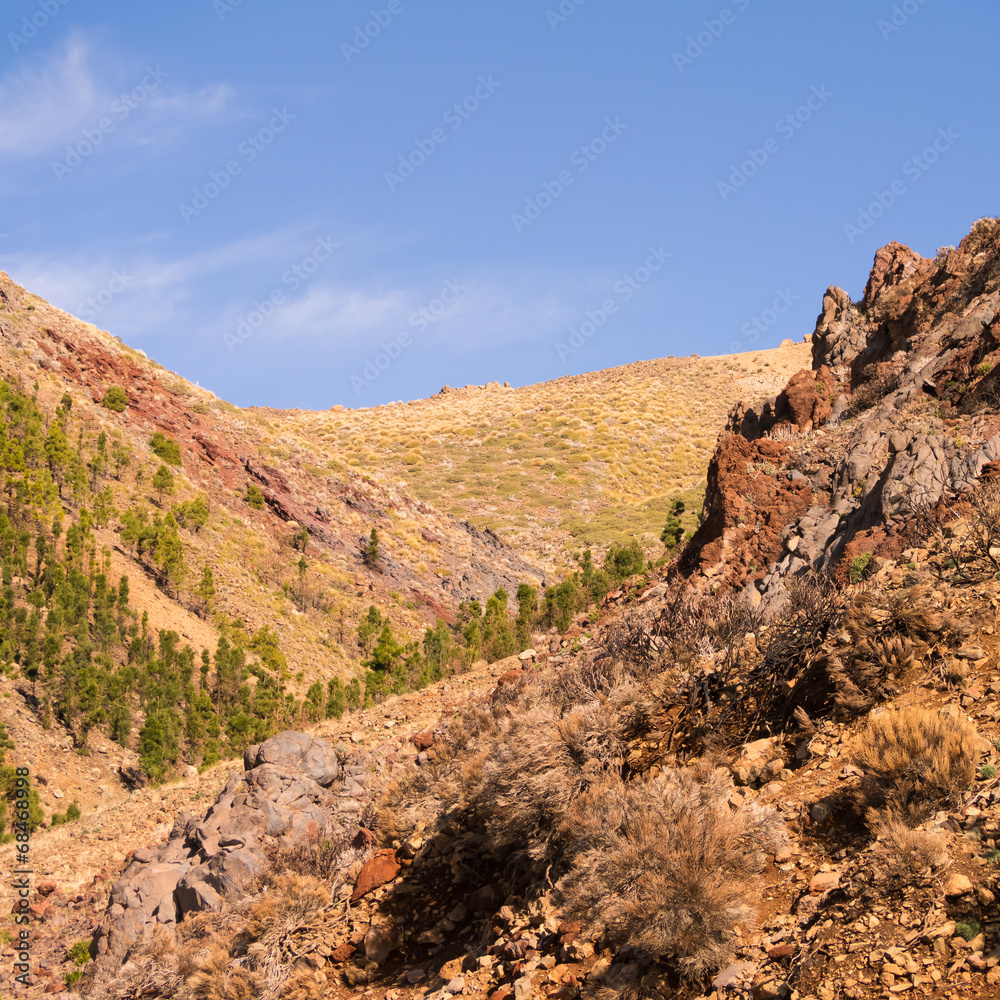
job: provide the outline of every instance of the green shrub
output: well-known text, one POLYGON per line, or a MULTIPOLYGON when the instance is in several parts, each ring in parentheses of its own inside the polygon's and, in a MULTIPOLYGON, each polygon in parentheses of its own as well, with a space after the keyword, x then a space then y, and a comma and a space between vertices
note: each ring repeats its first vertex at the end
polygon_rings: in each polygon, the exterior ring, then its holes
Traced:
POLYGON ((629 577, 643 572, 646 568, 646 561, 640 543, 634 539, 626 545, 611 545, 606 555, 603 568, 615 583, 619 583, 629 577))
POLYGON ((252 483, 248 485, 245 497, 245 502, 249 504, 254 510, 262 510, 265 505, 265 499, 259 487, 252 483))
POLYGON ((106 408, 115 412, 124 412, 128 404, 128 397, 126 392, 121 386, 111 386, 106 392, 102 400, 102 405, 106 408))
POLYGON ((996 766, 990 764, 982 766, 979 772, 979 780, 988 780, 995 777, 998 774, 996 766))
POLYGON ((856 584, 866 579, 870 573, 873 556, 871 552, 867 552, 861 554, 853 559, 849 568, 849 579, 852 584, 856 584))
POLYGON ((174 439, 166 437, 163 433, 158 431, 151 438, 149 444, 155 454, 163 461, 171 465, 178 466, 182 465, 182 459, 179 445, 174 439))
POLYGON ((968 921, 956 922, 956 934, 967 941, 971 941, 979 935, 981 931, 981 924, 976 919, 969 919, 968 921))
POLYGON ((67 950, 67 960, 72 961, 79 966, 85 965, 90 959, 89 944, 89 940, 79 940, 67 950))

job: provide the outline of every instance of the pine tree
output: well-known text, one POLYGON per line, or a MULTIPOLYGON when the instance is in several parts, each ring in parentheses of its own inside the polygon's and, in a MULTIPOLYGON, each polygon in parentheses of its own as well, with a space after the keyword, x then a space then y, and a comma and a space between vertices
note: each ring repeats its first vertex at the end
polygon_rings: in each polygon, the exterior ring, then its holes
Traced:
POLYGON ((683 534, 683 526, 678 518, 685 512, 685 506, 682 501, 674 500, 671 505, 660 539, 665 545, 668 551, 672 552, 679 543, 683 534))
POLYGON ((362 553, 365 564, 370 568, 374 568, 377 564, 379 556, 379 536, 374 526, 371 530, 369 540, 363 547, 362 553))
POLYGON ((131 464, 131 451, 119 442, 115 442, 112 447, 111 457, 115 468, 115 472, 116 480, 121 481, 121 472, 131 464))
POLYGON ((158 493, 160 503, 162 504, 163 493, 168 493, 173 494, 175 490, 174 478, 172 474, 165 464, 161 464, 154 475, 152 481, 152 486, 158 493))
POLYGON ((155 554, 154 558, 166 581, 178 589, 186 573, 183 551, 183 544, 178 534, 176 521, 170 513, 161 523, 157 532, 155 554))
POLYGON ((202 576, 197 591, 198 596, 204 603, 207 611, 211 609, 212 601, 216 594, 213 573, 210 565, 206 563, 203 568, 202 576))
POLYGON ((383 620, 378 608, 371 604, 366 614, 359 623, 357 632, 359 641, 366 655, 371 647, 371 643, 383 625, 383 620))

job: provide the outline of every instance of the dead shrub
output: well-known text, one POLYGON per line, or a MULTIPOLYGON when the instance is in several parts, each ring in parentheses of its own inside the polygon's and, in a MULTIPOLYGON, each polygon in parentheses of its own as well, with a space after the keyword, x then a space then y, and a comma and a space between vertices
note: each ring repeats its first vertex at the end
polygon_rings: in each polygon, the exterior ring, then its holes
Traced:
POLYGON ((465 773, 465 786, 470 792, 468 804, 484 823, 490 849, 500 856, 513 855, 533 868, 543 868, 561 853, 560 824, 571 803, 582 792, 610 772, 620 773, 627 748, 618 735, 618 717, 608 698, 572 708, 563 715, 554 705, 536 705, 507 719, 473 757, 465 773))
POLYGON ((965 523, 966 531, 962 539, 963 563, 970 555, 987 561, 993 574, 1000 572, 1000 478, 991 476, 977 482, 974 488, 961 497, 970 510, 965 523))
POLYGON ((917 706, 879 713, 870 717, 857 736, 852 755, 853 762, 866 773, 861 785, 864 803, 868 808, 868 823, 873 826, 886 819, 895 819, 913 827, 941 804, 955 800, 958 794, 973 783, 980 740, 975 727, 963 718, 946 716, 917 706))
POLYGON ((279 1000, 322 1000, 328 994, 312 974, 302 973, 287 982, 280 993, 279 1000))
POLYGON ((774 851, 783 840, 783 827, 774 812, 746 804, 734 810, 729 803, 734 790, 730 777, 721 770, 666 770, 652 779, 625 784, 611 775, 576 797, 561 826, 573 854, 572 868, 557 885, 560 904, 572 918, 581 920, 589 934, 617 948, 627 947, 649 956, 669 958, 689 977, 698 977, 724 966, 733 956, 736 922, 750 920, 760 896, 756 879, 765 864, 765 851, 774 851))
POLYGON ((844 419, 849 419, 875 406, 888 395, 898 389, 900 384, 900 372, 889 369, 883 364, 869 364, 858 374, 858 383, 852 390, 847 408, 844 414, 844 419))
POLYGON ((925 879, 934 871, 942 869, 949 861, 946 836, 939 830, 929 831, 913 829, 900 820, 889 818, 879 822, 876 832, 879 852, 887 863, 888 876, 908 884, 925 879))
POLYGON ((334 890, 341 882, 345 871, 353 865, 363 853, 352 848, 346 834, 342 833, 336 840, 314 840, 276 851, 269 858, 269 869, 274 872, 286 872, 313 878, 327 883, 334 890))
POLYGON ((275 873, 271 871, 261 881, 261 892, 247 911, 245 933, 248 940, 255 941, 279 936, 292 926, 302 922, 314 913, 331 903, 330 888, 312 877, 289 872, 275 873))

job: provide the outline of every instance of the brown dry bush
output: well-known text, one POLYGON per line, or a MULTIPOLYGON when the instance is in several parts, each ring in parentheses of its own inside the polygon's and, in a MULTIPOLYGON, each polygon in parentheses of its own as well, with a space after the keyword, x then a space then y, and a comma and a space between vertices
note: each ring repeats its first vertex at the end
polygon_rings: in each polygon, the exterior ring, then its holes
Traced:
POLYGON ((260 894, 248 909, 244 934, 249 941, 257 941, 267 938, 275 938, 329 904, 331 900, 330 889, 314 878, 287 872, 269 873, 262 881, 260 894))
POLYGON ((849 419, 875 406, 888 395, 900 387, 900 372, 890 370, 878 371, 879 366, 874 364, 866 367, 860 374, 860 383, 852 391, 847 408, 844 414, 844 419, 849 419))
POLYGON ((945 716, 917 706, 897 710, 891 710, 871 716, 858 734, 852 756, 854 763, 866 773, 860 788, 868 811, 868 822, 873 826, 887 818, 899 820, 911 826, 917 824, 941 804, 954 800, 960 792, 973 783, 980 740, 975 727, 963 718, 945 716))
POLYGON ((619 722, 615 705, 608 699, 570 708, 564 715, 552 704, 535 705, 502 721, 490 740, 484 741, 465 769, 466 803, 484 823, 488 846, 499 858, 512 855, 539 871, 560 855, 564 845, 560 833, 562 820, 574 799, 609 773, 620 774, 627 747, 618 734, 619 722))
POLYGON ((184 986, 176 995, 193 1000, 259 1000, 262 996, 262 984, 258 975, 242 967, 232 964, 229 948, 217 945, 206 954, 196 959, 196 967, 185 979, 184 986))
POLYGON ((904 886, 928 882, 933 871, 943 868, 949 860, 946 837, 943 832, 936 830, 929 831, 913 829, 898 819, 889 818, 880 821, 877 827, 877 851, 886 863, 886 880, 904 886))
POLYGON ((765 852, 776 850, 784 838, 782 823, 773 812, 753 805, 729 806, 734 789, 730 777, 724 771, 666 770, 652 779, 625 784, 609 776, 576 798, 563 820, 562 830, 573 854, 572 868, 557 885, 561 904, 570 916, 582 921, 589 934, 619 948, 673 960, 686 976, 699 977, 724 965, 732 958, 736 923, 752 919, 760 894, 758 878, 765 862, 765 852))
POLYGON ((1000 570, 1000 478, 992 476, 978 482, 971 490, 962 496, 962 500, 967 504, 969 512, 965 522, 967 531, 962 541, 963 563, 971 556, 985 559, 992 568, 994 574, 1000 570))

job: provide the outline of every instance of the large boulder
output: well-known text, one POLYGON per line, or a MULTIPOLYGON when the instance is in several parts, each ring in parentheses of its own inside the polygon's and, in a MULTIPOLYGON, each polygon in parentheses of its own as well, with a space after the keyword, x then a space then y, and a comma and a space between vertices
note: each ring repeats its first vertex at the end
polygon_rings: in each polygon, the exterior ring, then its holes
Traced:
POLYGON ((90 946, 99 973, 112 974, 137 944, 149 937, 158 926, 173 926, 191 912, 220 909, 226 899, 245 889, 263 871, 269 850, 322 840, 346 841, 355 834, 365 792, 356 772, 362 769, 352 765, 344 775, 331 745, 303 733, 285 732, 245 751, 244 773, 234 773, 212 806, 200 817, 187 812, 179 814, 166 843, 157 848, 138 850, 112 888, 108 905, 90 946))

